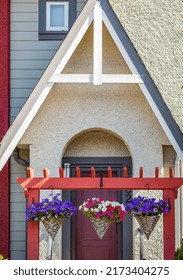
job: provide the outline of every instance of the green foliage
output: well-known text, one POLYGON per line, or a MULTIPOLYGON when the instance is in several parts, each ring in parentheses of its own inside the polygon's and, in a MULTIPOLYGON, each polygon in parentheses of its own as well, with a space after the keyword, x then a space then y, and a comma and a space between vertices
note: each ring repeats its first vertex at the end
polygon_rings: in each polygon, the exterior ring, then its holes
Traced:
POLYGON ((182 240, 181 246, 179 249, 178 247, 175 253, 174 260, 183 260, 183 242, 182 240))
POLYGON ((4 258, 2 254, 0 254, 0 260, 4 260, 4 258))

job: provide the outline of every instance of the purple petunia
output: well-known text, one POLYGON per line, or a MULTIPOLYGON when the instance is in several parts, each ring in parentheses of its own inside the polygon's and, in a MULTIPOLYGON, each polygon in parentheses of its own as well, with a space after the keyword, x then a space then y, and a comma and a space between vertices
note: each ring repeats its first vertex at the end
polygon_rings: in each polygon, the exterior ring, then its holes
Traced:
POLYGON ((167 202, 163 200, 156 201, 156 199, 154 198, 150 198, 139 196, 134 198, 126 204, 125 209, 129 214, 134 215, 138 215, 147 216, 163 214, 168 213, 169 210, 167 202))
POLYGON ((27 209, 26 214, 26 220, 33 222, 36 221, 42 221, 45 219, 49 219, 50 217, 54 217, 67 219, 71 217, 71 216, 75 214, 76 208, 72 203, 71 201, 62 201, 58 199, 59 193, 55 194, 57 195, 51 194, 50 193, 51 201, 47 198, 42 199, 41 203, 33 204, 27 209))

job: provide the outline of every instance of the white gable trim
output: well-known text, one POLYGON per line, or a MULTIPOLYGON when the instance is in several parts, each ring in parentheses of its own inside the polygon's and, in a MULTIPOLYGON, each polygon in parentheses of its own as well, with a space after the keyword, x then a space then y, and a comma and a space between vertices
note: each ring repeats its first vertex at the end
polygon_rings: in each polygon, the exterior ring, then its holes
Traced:
POLYGON ((94 20, 93 39, 93 53, 94 51, 93 60, 93 84, 96 85, 101 85, 102 83, 102 9, 100 5, 100 2, 97 2, 94 8, 94 20))
POLYGON ((98 80, 96 82, 93 74, 53 74, 49 81, 51 83, 93 83, 96 85, 102 84, 105 83, 122 83, 139 84, 143 83, 143 82, 140 76, 135 74, 102 74, 100 78, 100 84, 98 80))
POLYGON ((12 125, 7 132, 1 143, 0 150, 0 170, 1 170, 20 140, 46 98, 55 82, 79 82, 99 84, 103 83, 138 83, 160 123, 175 149, 180 159, 183 160, 183 153, 181 147, 176 140, 176 136, 171 131, 166 121, 156 103, 151 96, 151 95, 139 74, 133 62, 125 48, 122 42, 112 25, 109 19, 110 13, 102 11, 100 4, 107 5, 110 10, 108 1, 104 0, 99 1, 95 0, 89 0, 64 41, 57 52, 25 104, 12 125), (69 76, 61 74, 64 68, 92 22, 94 17, 94 63, 93 74, 89 73, 85 75, 81 75, 73 74, 69 76), (102 42, 101 38, 102 32, 102 19, 122 55, 133 74, 129 75, 122 75, 102 74, 102 42))

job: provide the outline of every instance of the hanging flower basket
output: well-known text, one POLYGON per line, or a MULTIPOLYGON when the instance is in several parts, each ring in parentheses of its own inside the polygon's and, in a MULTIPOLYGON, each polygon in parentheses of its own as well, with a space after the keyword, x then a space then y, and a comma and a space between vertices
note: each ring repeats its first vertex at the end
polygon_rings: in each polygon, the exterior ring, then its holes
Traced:
POLYGON ((88 216, 99 238, 102 239, 107 231, 112 221, 113 222, 119 222, 123 221, 126 214, 124 205, 119 203, 120 202, 112 201, 104 201, 104 199, 100 198, 90 198, 92 199, 87 199, 87 201, 83 202, 83 204, 79 206, 79 210, 80 210, 87 216, 88 216))
POLYGON ((30 221, 31 222, 36 222, 34 221, 42 222, 46 230, 52 239, 53 241, 61 226, 63 221, 68 219, 73 215, 75 214, 76 209, 77 208, 73 206, 71 201, 62 201, 57 198, 61 194, 57 193, 55 196, 52 192, 52 194, 50 194, 51 200, 47 198, 42 199, 41 203, 33 204, 27 209, 26 214, 26 220, 30 221))
POLYGON ((144 233, 148 240, 157 223, 160 218, 161 214, 165 214, 168 213, 168 206, 167 202, 163 200, 155 201, 157 199, 153 198, 149 198, 139 196, 134 198, 126 204, 125 208, 127 212, 131 215, 134 215, 144 233))

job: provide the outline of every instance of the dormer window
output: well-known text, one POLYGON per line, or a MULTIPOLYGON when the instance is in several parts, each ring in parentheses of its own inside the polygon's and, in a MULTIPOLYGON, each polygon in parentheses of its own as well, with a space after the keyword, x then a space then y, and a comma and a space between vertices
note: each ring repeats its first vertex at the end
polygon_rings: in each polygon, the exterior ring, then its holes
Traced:
POLYGON ((66 36, 69 30, 73 24, 76 18, 76 0, 53 0, 55 1, 47 0, 39 0, 39 39, 42 40, 63 40, 66 36))

